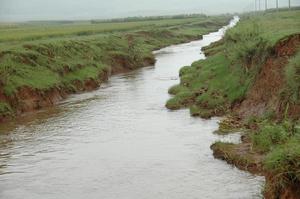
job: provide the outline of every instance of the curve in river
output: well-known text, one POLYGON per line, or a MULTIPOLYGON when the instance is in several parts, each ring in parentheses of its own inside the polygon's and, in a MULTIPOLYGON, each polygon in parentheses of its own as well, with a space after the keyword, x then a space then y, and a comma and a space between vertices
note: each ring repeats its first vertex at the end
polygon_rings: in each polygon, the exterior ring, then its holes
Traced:
MULTIPOLYGON (((110 199, 171 199, 210 198, 214 199, 223 198, 260 198, 260 193, 264 178, 251 175, 241 171, 213 158, 210 146, 214 141, 222 138, 212 133, 218 126, 218 119, 205 120, 190 117, 187 109, 173 112, 166 109, 164 105, 169 96, 167 92, 168 88, 178 82, 178 70, 185 65, 190 65, 194 60, 204 59, 204 55, 199 53, 202 47, 220 39, 227 27, 217 32, 206 35, 199 41, 168 47, 155 52, 157 60, 155 65, 132 72, 115 76, 97 91, 72 96, 56 107, 26 116, 15 124, 7 124, 1 127, 0 140, 0 198, 21 199, 93 198, 110 199)), ((228 27, 233 26, 237 21, 236 17, 228 27)))

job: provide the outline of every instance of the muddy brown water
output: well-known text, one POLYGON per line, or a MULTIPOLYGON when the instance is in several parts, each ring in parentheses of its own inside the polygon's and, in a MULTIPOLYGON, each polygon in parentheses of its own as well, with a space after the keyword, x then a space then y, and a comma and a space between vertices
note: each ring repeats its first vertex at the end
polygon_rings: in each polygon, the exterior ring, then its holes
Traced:
MULTIPOLYGON (((79 199, 83 198, 120 199, 188 199, 209 198, 213 199, 254 198, 261 198, 261 189, 265 179, 239 170, 219 160, 214 159, 209 147, 214 141, 225 139, 238 141, 239 136, 221 137, 212 133, 218 126, 218 118, 207 120, 190 117, 188 110, 170 111, 164 107, 166 100, 170 97, 167 93, 168 88, 178 82, 178 70, 185 65, 189 65, 194 61, 205 58, 200 51, 202 47, 220 39, 224 35, 225 27, 216 32, 204 36, 203 40, 168 47, 155 52, 157 64, 132 72, 114 76, 98 90, 92 92, 74 95, 55 107, 28 115, 13 123, 2 125, 0 131, 0 199, 79 199)), ((229 26, 233 26, 238 19, 234 19, 229 26)))

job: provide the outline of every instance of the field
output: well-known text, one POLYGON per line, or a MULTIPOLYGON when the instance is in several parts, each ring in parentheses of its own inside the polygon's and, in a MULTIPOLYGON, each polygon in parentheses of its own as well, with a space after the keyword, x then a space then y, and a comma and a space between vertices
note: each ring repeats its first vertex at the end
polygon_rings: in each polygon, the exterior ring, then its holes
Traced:
POLYGON ((209 24, 213 20, 204 16, 200 16, 198 17, 190 17, 179 19, 162 19, 143 21, 145 20, 140 20, 125 22, 100 22, 102 21, 96 23, 92 21, 64 22, 44 22, 46 23, 41 22, 37 23, 31 22, 20 24, 0 24, 0 42, 5 43, 15 41, 30 41, 39 39, 43 39, 63 37, 82 36, 97 35, 103 33, 107 33, 127 31, 141 29, 150 29, 163 27, 165 28, 170 27, 170 28, 178 26, 185 24, 190 24, 202 22, 204 24, 209 24))

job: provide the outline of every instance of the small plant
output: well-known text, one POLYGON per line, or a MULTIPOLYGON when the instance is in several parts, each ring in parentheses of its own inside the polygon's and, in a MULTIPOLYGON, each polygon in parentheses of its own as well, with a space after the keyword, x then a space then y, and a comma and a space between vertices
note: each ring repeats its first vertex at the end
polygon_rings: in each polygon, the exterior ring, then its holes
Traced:
POLYGON ((252 135, 253 147, 257 150, 263 152, 267 152, 269 151, 276 145, 285 143, 289 138, 289 134, 288 129, 286 129, 283 125, 269 124, 262 124, 260 130, 252 135))
POLYGON ((286 144, 278 146, 271 151, 266 157, 264 162, 264 166, 265 170, 272 174, 273 178, 274 186, 278 186, 276 187, 282 190, 285 186, 295 184, 299 184, 300 180, 300 139, 295 137, 291 138, 286 144))
POLYGON ((4 102, 0 102, 0 116, 4 116, 11 115, 13 113, 12 109, 10 105, 4 102))
POLYGON ((287 90, 286 95, 289 96, 291 102, 298 102, 300 99, 300 50, 289 62, 286 68, 285 69, 285 78, 287 82, 287 90))
POLYGON ((194 101, 194 97, 195 97, 193 93, 189 91, 183 91, 185 92, 181 92, 173 98, 167 101, 166 106, 168 108, 174 110, 184 107, 186 107, 194 101))
POLYGON ((181 85, 176 85, 172 86, 170 89, 169 87, 168 93, 174 95, 175 95, 181 92, 187 91, 187 89, 181 85))

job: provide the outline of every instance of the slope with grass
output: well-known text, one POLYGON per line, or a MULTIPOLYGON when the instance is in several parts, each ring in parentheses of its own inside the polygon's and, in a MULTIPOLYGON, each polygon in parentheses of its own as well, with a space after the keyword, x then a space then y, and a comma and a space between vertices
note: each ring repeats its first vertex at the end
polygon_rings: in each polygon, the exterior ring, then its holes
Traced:
POLYGON ((167 102, 166 106, 171 109, 177 109, 188 106, 192 115, 207 118, 214 116, 230 115, 229 119, 222 121, 218 132, 223 134, 243 130, 242 143, 236 144, 217 142, 211 146, 215 156, 239 167, 254 173, 265 174, 267 181, 264 194, 268 198, 300 198, 300 192, 300 130, 300 79, 299 66, 300 50, 300 9, 288 11, 270 12, 243 15, 238 25, 227 32, 223 40, 204 49, 208 59, 196 62, 189 66, 183 67, 180 72, 181 79, 180 84, 170 88, 169 93, 175 95, 167 102))
POLYGON ((183 16, 179 18, 160 18, 148 20, 139 20, 126 22, 73 22, 47 22, 35 22, 23 24, 0 24, 0 121, 30 111, 54 104, 71 93, 88 90, 95 89, 112 74, 131 70, 154 63, 155 61, 152 51, 165 46, 197 39, 208 32, 214 31, 229 22, 231 16, 215 16, 211 17, 200 15, 193 16, 183 16))

